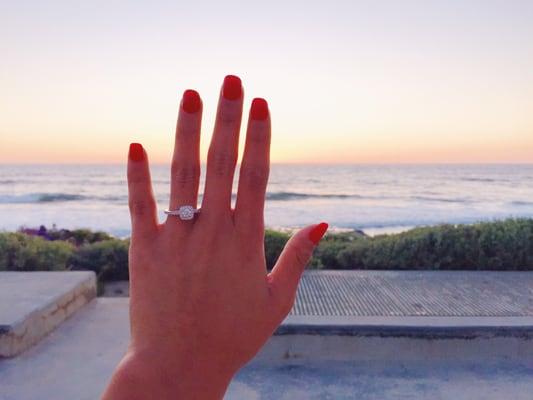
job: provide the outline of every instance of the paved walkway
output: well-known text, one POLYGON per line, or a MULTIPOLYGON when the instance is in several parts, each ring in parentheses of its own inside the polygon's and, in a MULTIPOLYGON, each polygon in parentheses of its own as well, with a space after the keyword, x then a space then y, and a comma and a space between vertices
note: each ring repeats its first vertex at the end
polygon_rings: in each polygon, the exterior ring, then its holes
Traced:
POLYGON ((404 400, 531 400, 533 391, 533 367, 526 367, 504 362, 483 364, 449 362, 445 363, 429 362, 413 363, 368 361, 360 362, 311 362, 303 364, 280 363, 271 365, 251 366, 243 369, 233 381, 226 395, 226 400, 404 400))
MULTIPOLYGON (((413 399, 496 400, 508 399, 519 400, 530 400, 533 392, 533 358, 517 359, 494 359, 476 358, 469 360, 454 358, 438 359, 437 354, 448 353, 463 342, 475 348, 480 340, 451 341, 451 348, 441 340, 428 342, 419 340, 373 338, 355 340, 350 348, 343 342, 331 345, 323 342, 310 343, 315 347, 323 347, 328 357, 321 359, 299 357, 252 363, 243 369, 232 382, 225 398, 229 400, 284 400, 331 399, 386 400, 413 399), (340 346, 343 353, 353 353, 350 360, 333 360, 335 348, 340 346), (410 360, 409 348, 419 353, 422 359, 410 360)), ((14 358, 0 360, 0 400, 97 400, 125 349, 129 338, 127 298, 117 299, 96 299, 77 313, 37 345, 14 358)), ((523 345, 531 350, 533 342, 525 341, 523 345)), ((272 342, 268 345, 275 351, 277 344, 272 342)), ((490 347, 506 347, 506 342, 496 345, 490 347)), ((301 338, 295 337, 295 341, 302 343, 301 338)))
MULTIPOLYGON (((471 400, 530 399, 533 392, 533 272, 383 272, 369 271, 347 272, 306 272, 299 291, 297 304, 276 335, 268 343, 253 362, 240 371, 228 390, 226 399, 360 399, 467 399, 471 400)), ((97 298, 84 307, 36 345, 14 358, 0 359, 0 400, 86 400, 98 398, 129 341, 128 298, 97 298)))

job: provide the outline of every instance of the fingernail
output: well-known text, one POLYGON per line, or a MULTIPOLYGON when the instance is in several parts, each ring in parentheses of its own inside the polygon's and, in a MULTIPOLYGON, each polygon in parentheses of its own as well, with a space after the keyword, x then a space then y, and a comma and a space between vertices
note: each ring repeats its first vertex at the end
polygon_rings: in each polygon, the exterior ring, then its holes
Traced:
POLYGON ((182 105, 183 110, 188 113, 196 113, 200 108, 201 102, 199 94, 197 91, 188 89, 190 90, 186 90, 183 94, 182 105))
POLYGON ((316 246, 327 230, 329 225, 327 223, 323 222, 315 226, 310 232, 309 234, 309 238, 316 246))
POLYGON ((266 100, 262 98, 254 98, 252 102, 251 109, 251 118, 255 120, 265 120, 268 116, 269 111, 268 108, 268 104, 266 100))
POLYGON ((144 151, 142 145, 138 143, 131 143, 129 149, 129 158, 133 161, 143 161, 144 159, 144 151))
POLYGON ((228 75, 224 78, 223 89, 223 97, 229 100, 235 100, 241 97, 242 91, 242 87, 241 80, 239 77, 232 75, 228 75))

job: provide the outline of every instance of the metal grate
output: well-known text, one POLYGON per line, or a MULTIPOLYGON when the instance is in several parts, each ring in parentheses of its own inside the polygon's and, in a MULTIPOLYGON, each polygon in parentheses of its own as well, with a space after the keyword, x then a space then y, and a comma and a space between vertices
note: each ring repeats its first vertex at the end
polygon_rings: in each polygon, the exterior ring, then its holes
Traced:
POLYGON ((292 315, 324 316, 533 316, 533 272, 503 272, 485 271, 481 272, 457 271, 306 271, 299 286, 296 302, 291 312, 292 315))

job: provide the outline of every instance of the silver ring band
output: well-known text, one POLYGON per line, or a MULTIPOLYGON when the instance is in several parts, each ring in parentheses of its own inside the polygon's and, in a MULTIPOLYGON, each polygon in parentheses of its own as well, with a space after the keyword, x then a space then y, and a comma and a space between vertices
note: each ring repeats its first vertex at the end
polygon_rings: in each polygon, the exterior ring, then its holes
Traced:
POLYGON ((189 205, 184 205, 175 210, 164 210, 164 213, 168 215, 172 215, 177 216, 182 220, 190 220, 194 218, 194 215, 200 212, 200 209, 196 209, 189 205))

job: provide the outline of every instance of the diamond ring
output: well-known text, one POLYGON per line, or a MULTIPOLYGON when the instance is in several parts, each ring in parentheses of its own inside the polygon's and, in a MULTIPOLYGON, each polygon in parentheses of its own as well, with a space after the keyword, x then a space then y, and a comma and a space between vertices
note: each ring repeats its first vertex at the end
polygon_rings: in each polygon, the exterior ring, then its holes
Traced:
POLYGON ((185 206, 181 206, 176 210, 165 210, 164 213, 168 215, 170 215, 179 216, 181 220, 190 220, 194 218, 194 214, 199 213, 201 209, 196 209, 189 205, 183 205, 185 206))

